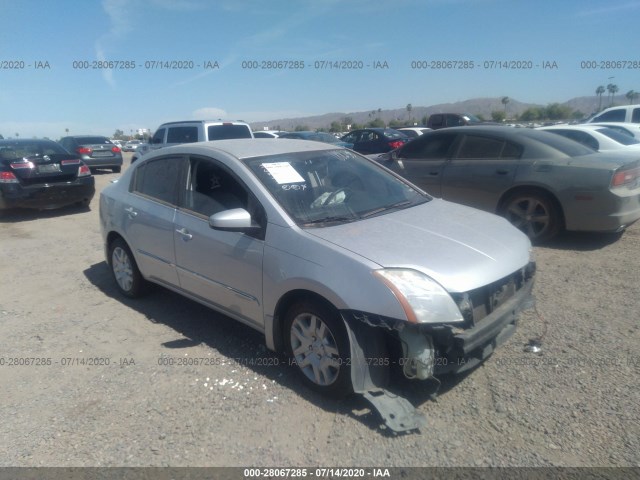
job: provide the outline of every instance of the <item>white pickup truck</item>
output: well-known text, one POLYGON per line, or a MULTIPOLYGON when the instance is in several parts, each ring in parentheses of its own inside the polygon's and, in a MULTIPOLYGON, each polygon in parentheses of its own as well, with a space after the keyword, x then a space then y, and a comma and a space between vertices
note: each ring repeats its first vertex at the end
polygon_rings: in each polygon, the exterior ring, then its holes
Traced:
POLYGON ((181 121, 164 123, 158 128, 148 144, 140 145, 133 154, 131 161, 132 164, 139 158, 150 151, 169 146, 187 143, 228 139, 253 138, 253 134, 250 127, 247 123, 238 121, 206 120, 194 120, 190 121, 181 121))

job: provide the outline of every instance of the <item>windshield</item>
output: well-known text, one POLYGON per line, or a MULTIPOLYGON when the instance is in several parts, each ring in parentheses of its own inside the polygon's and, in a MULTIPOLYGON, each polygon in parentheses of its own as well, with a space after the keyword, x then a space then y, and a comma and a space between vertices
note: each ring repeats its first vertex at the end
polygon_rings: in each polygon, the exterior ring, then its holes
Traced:
POLYGON ((339 149, 308 152, 299 152, 252 158, 244 161, 247 165, 298 225, 305 226, 317 226, 354 221, 427 202, 431 197, 416 190, 375 163, 348 150, 339 149))

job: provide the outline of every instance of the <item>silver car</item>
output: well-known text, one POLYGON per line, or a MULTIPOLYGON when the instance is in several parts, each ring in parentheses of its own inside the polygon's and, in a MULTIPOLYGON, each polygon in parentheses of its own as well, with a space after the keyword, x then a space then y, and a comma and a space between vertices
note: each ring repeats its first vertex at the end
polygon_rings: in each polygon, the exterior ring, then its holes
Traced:
POLYGON ((530 258, 530 239, 499 216, 433 198, 375 162, 346 149, 314 141, 249 139, 189 144, 167 148, 146 155, 100 194, 100 219, 107 261, 119 290, 128 297, 140 296, 149 282, 159 284, 225 314, 263 333, 269 350, 286 352, 309 387, 339 398, 354 391, 365 395, 396 430, 410 424, 403 406, 389 407, 387 385, 390 375, 399 372, 409 378, 424 379, 440 373, 464 371, 480 363, 514 331, 519 312, 530 304, 535 265, 530 258))

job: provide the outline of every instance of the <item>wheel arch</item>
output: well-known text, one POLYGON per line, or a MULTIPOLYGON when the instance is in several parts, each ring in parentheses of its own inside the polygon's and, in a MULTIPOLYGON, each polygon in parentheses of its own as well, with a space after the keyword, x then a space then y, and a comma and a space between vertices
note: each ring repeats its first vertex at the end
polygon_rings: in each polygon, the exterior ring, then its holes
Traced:
POLYGON ((274 312, 272 332, 272 336, 274 344, 274 350, 280 352, 285 351, 284 325, 286 313, 296 302, 304 300, 316 302, 321 304, 332 310, 339 316, 337 307, 325 297, 313 291, 305 289, 296 289, 287 292, 278 300, 274 312))
POLYGON ((557 196, 550 190, 542 186, 534 185, 528 185, 524 184, 514 186, 504 192, 497 203, 495 214, 501 215, 504 208, 509 197, 518 193, 530 192, 542 194, 550 199, 553 203, 560 215, 561 229, 566 225, 565 220, 565 215, 564 210, 557 196))

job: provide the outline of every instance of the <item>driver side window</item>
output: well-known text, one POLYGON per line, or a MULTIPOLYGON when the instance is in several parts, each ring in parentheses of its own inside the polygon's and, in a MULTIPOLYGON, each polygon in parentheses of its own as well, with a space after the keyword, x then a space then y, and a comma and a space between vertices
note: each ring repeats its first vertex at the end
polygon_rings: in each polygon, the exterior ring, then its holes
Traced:
POLYGON ((186 191, 183 200, 183 208, 208 218, 212 215, 225 210, 240 208, 246 209, 257 224, 264 225, 264 210, 257 200, 239 180, 223 165, 210 158, 191 157, 189 161, 189 171, 187 176, 186 191))

